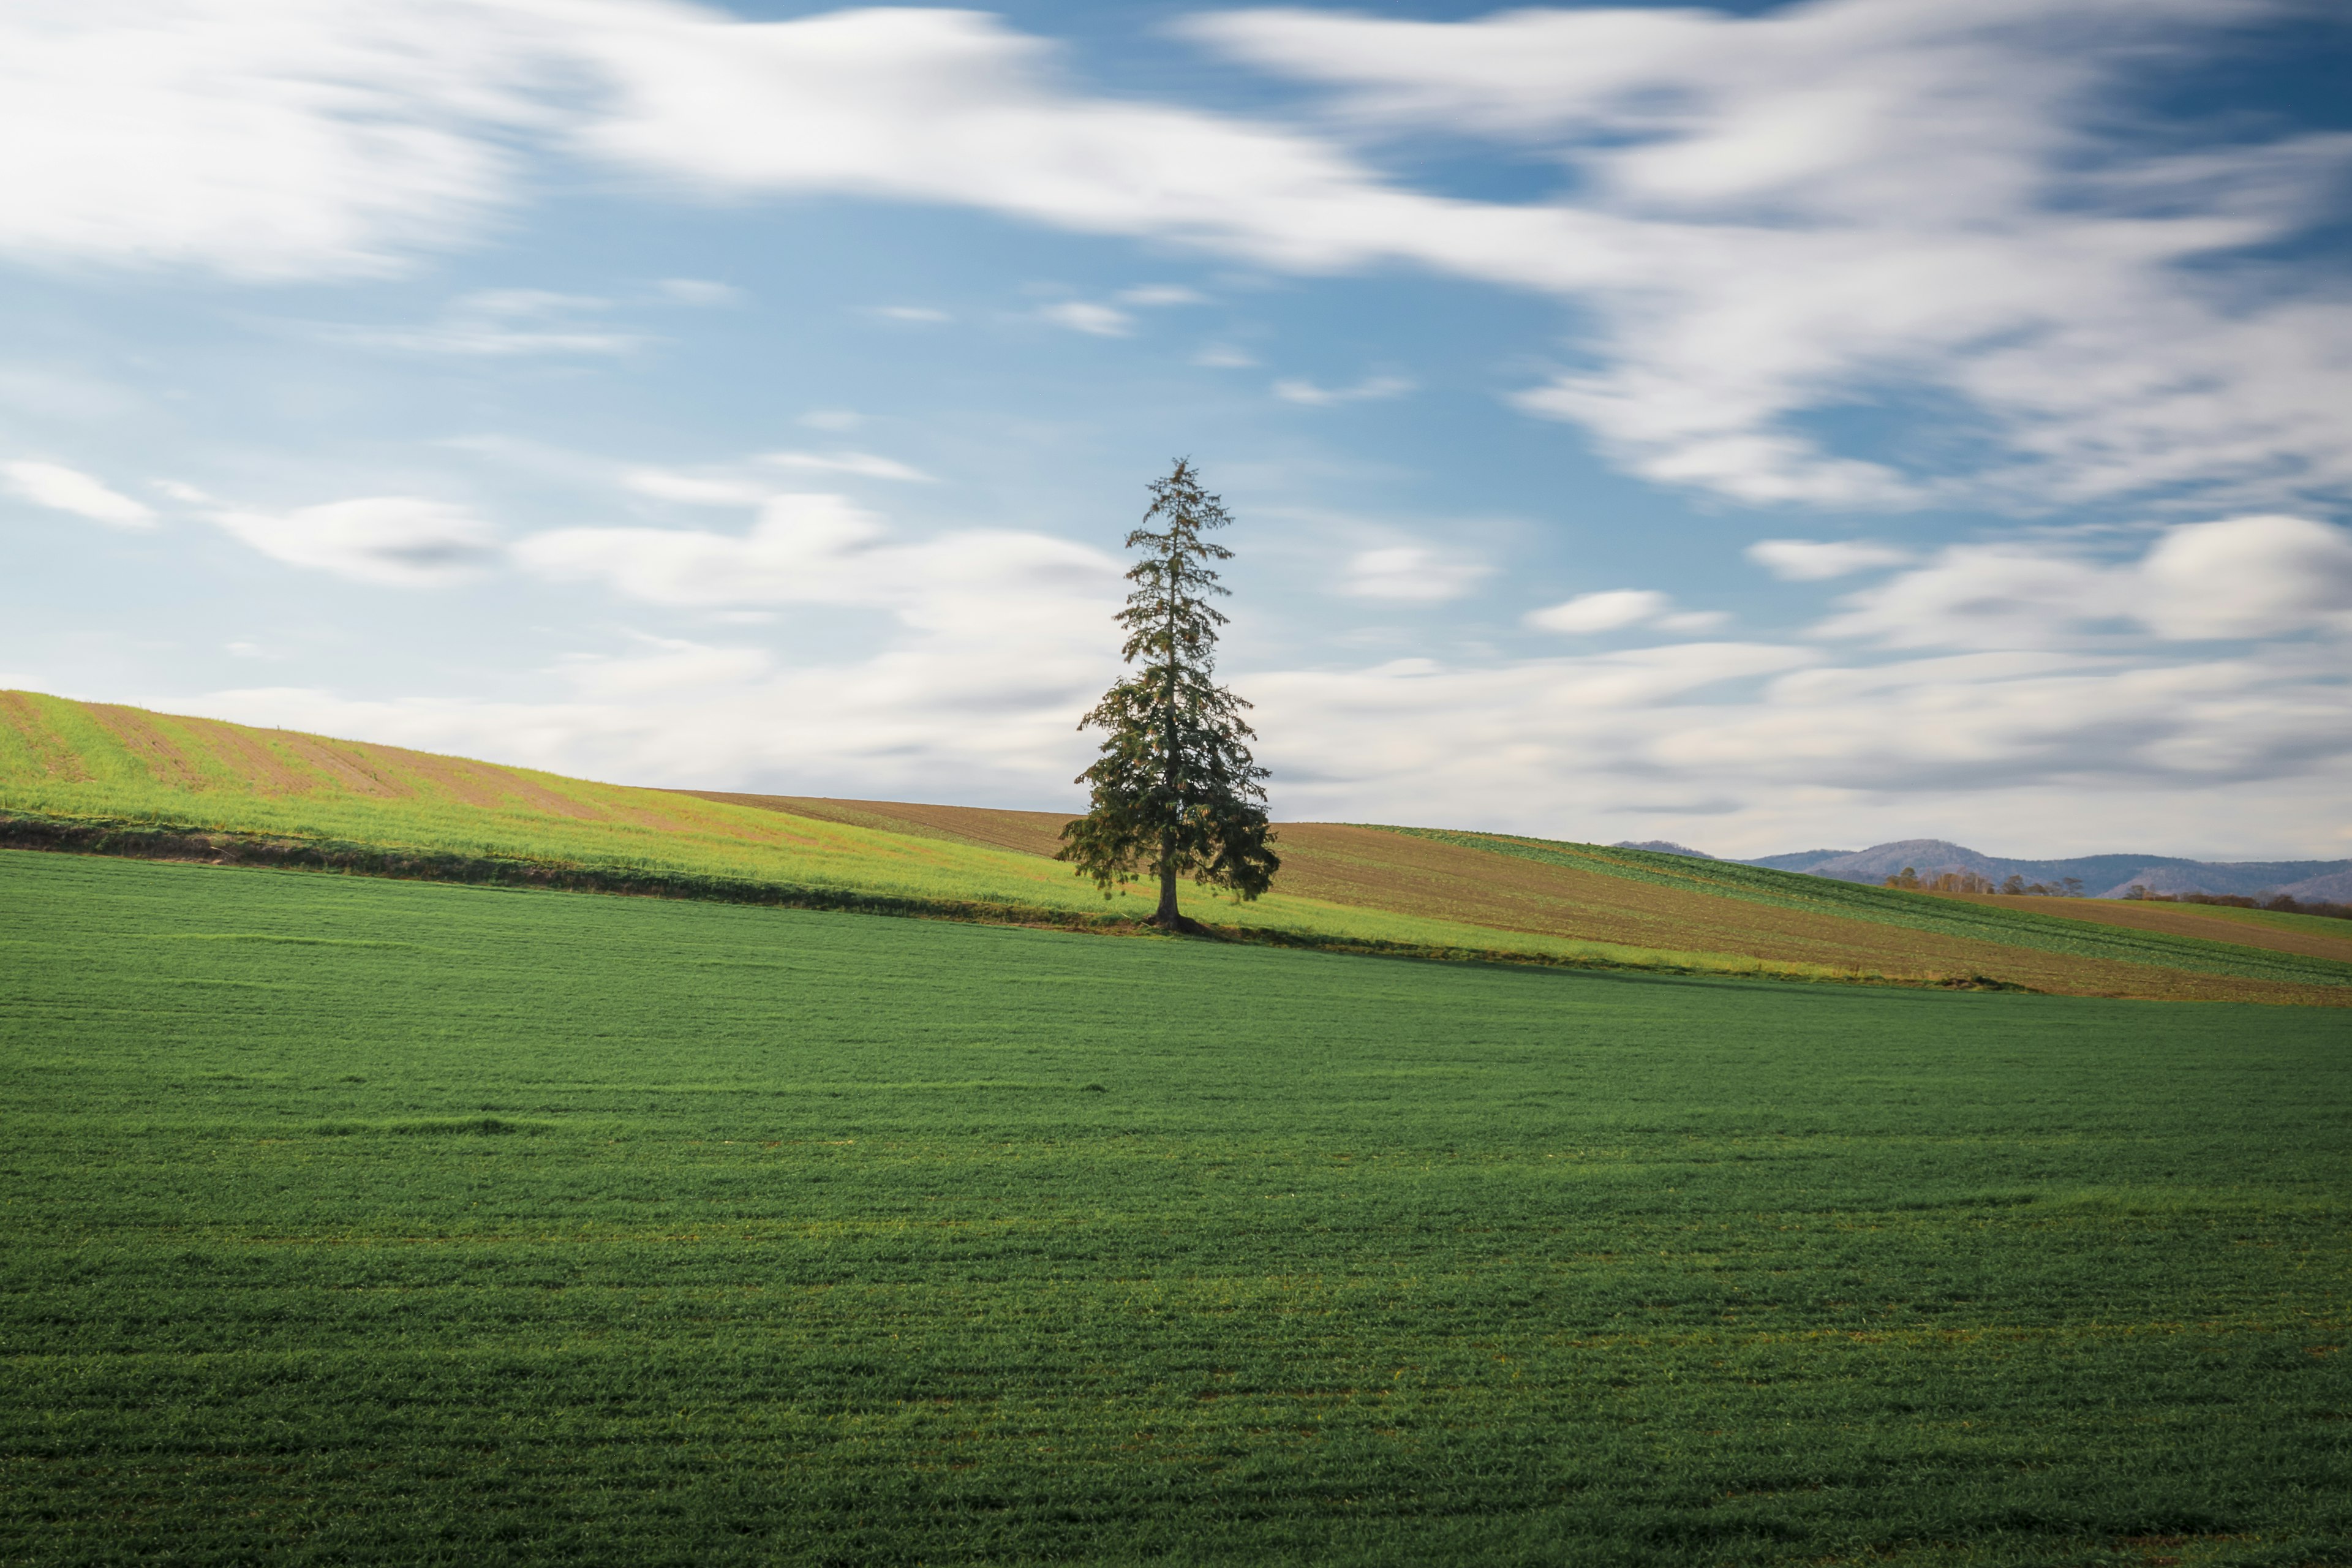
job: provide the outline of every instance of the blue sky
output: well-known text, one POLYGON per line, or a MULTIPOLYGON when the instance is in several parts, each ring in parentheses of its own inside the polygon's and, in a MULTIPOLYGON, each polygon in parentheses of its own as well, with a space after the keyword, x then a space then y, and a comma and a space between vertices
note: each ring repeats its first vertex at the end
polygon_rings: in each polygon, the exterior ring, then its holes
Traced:
POLYGON ((1032 5, 992 13, 582 0, 30 0, 1 15, 0 683, 467 752, 622 781, 1060 807, 1089 751, 1074 721, 1114 675, 1118 548, 1150 478, 1189 453, 1237 514, 1225 673, 1256 710, 1278 815, 1683 841, 1729 855, 1939 836, 2019 856, 2131 848, 2239 858, 2352 855, 2352 27, 2334 7, 2202 0, 1837 0, 1793 6, 1284 9, 1032 5))

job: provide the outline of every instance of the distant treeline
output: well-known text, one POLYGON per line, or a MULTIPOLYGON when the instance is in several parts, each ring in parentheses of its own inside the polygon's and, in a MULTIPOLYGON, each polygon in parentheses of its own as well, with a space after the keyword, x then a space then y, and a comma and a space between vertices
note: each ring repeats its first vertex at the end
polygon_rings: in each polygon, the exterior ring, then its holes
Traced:
POLYGON ((2200 893, 2163 894, 2151 891, 2137 883, 2124 896, 2128 899, 2221 906, 2352 920, 2352 905, 2322 900, 2300 900, 2284 892, 2265 898, 2200 893))
MULTIPOLYGON (((1967 871, 1951 871, 1923 878, 1914 868, 1906 867, 1900 872, 1885 878, 1883 887, 1944 893, 2083 897, 2083 884, 2079 879, 2064 878, 2060 884, 2029 883, 2014 873, 1998 885, 1987 877, 1967 871)), ((2352 920, 2352 905, 2319 900, 2300 900, 2286 893, 2253 897, 2189 892, 2177 894, 2157 893, 2142 884, 2133 884, 2123 896, 2131 900, 2187 902, 2352 920)))
POLYGON ((2021 877, 2014 874, 1998 885, 1990 879, 1969 871, 1946 872, 1925 879, 1913 868, 1905 867, 1901 872, 1885 878, 1884 887, 1948 893, 1998 894, 2015 896, 2082 897, 2083 884, 2079 879, 2065 878, 2057 885, 2025 882, 2021 877))

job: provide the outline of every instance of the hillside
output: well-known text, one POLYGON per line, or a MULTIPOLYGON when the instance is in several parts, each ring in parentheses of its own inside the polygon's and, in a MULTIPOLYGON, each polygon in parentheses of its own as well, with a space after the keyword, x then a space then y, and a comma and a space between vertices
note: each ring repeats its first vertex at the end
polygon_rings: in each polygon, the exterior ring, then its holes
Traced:
MULTIPOLYGON (((1104 901, 1051 857, 1064 818, 1056 814, 659 790, 601 784, 386 746, 9 691, 0 700, 0 837, 17 844, 67 843, 185 858, 298 858, 404 874, 495 879, 555 879, 611 889, 1124 930, 1146 907, 1139 897, 1104 901)), ((2174 905, 2129 926, 2074 917, 2073 900, 1966 900, 1902 892, 1685 856, 1478 834, 1360 825, 1283 824, 1280 890, 1250 905, 1189 896, 1195 915, 1236 939, 1418 954, 1813 981, 2011 986, 2069 994, 2352 1005, 2352 940, 2225 920, 2174 905)))

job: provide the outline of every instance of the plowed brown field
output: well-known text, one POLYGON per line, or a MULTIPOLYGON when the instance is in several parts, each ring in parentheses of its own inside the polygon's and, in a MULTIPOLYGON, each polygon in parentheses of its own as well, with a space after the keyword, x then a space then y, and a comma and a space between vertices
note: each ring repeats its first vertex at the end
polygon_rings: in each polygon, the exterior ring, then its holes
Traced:
MULTIPOLYGON (((2137 963, 2035 950, 1762 904, 1550 865, 1381 828, 1292 822, 1277 826, 1282 889, 1298 896, 1492 928, 1648 948, 1748 953, 1768 959, 1851 967, 1891 977, 1970 975, 2062 994, 2352 1005, 2352 990, 2189 972, 2137 963)), ((1066 814, 821 798, 686 791, 706 799, 1046 857, 1057 850, 1066 814)), ((2162 915, 2142 928, 2352 962, 2352 944, 2294 945, 2249 941, 2246 928, 2211 918, 2194 927, 2164 923, 2162 915)), ((2035 900, 2032 910, 2099 921, 2104 910, 2080 911, 2057 905, 2126 907, 2110 900, 2035 900)), ((2175 914, 2182 906, 2140 906, 2175 914)), ((1983 900, 2014 909, 2019 900, 1983 900)))
MULTIPOLYGON (((2075 899, 2040 899, 2030 906, 2034 911, 2127 929, 2166 932, 2341 962, 2352 962, 2352 921, 2314 920, 2313 923, 2341 926, 2344 932, 2285 929, 2246 921, 2211 911, 2210 907, 2147 900, 2075 899)), ((2013 907, 2014 900, 1993 895, 1938 895, 1971 903, 2013 907)))

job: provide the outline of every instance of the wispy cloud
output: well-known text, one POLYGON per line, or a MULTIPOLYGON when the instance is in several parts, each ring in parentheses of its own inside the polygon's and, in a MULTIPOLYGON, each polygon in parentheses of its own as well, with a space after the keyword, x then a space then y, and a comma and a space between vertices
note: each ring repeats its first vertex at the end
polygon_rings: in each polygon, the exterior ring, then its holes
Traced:
MULTIPOLYGON (((447 0, 432 7, 190 0, 142 21, 141 47, 121 47, 104 10, 68 0, 27 0, 1 13, 0 144, 44 148, 0 212, 0 250, 50 264, 189 265, 253 279, 377 271, 469 237, 516 201, 529 160, 553 150, 655 175, 695 195, 831 192, 980 208, 1070 230, 1178 241, 1298 274, 1398 263, 1571 301, 1593 325, 1569 369, 1522 390, 1519 407, 1587 426, 1619 462, 1652 479, 1759 502, 1895 505, 1963 495, 2036 504, 2186 486, 2245 498, 2340 491, 2352 483, 2351 309, 2327 277, 2299 284, 2273 258, 2331 216, 2352 137, 2333 132, 2179 151, 2109 110, 2133 69, 2248 13, 2190 0, 1817 1, 1748 16, 1694 8, 1517 10, 1468 22, 1416 22, 1300 8, 1215 13, 1189 26, 1231 57, 1332 89, 1346 132, 1075 91, 1047 68, 1048 47, 977 12, 866 8, 748 25, 713 9, 647 0, 447 0), (1365 161, 1366 131, 1475 135, 1563 161, 1577 175, 1566 195, 1516 205, 1423 191, 1365 161), (1962 416, 1994 458, 1943 467, 1853 448, 1811 416, 1892 384, 1962 416)), ((443 353, 614 353, 623 333, 461 322, 371 331, 385 345, 443 353)), ((882 306, 899 321, 938 320, 926 306, 882 306)))
POLYGON ((26 459, 0 464, 0 481, 8 492, 35 504, 119 528, 140 530, 153 527, 157 519, 152 508, 107 486, 101 481, 78 470, 53 463, 26 459))
POLYGON ((1036 312, 1041 319, 1073 331, 1096 336, 1120 337, 1131 334, 1135 325, 1134 318, 1125 311, 1096 302, 1072 300, 1044 306, 1036 312))
POLYGON ((1479 581, 1494 571, 1484 563, 1448 556, 1428 547, 1400 545, 1359 552, 1349 559, 1339 585, 1339 592, 1349 596, 1403 603, 1435 603, 1461 598, 1474 591, 1479 581))
POLYGON ((866 313, 885 320, 915 324, 938 324, 949 322, 953 319, 948 311, 931 307, 905 305, 866 306, 866 313))
POLYGON ((1730 616, 1718 611, 1675 611, 1670 595, 1654 590, 1611 590, 1584 594, 1563 603, 1528 614, 1525 624, 1537 629, 1578 636, 1595 635, 1650 623, 1664 630, 1685 633, 1711 630, 1727 623, 1730 616))
POLYGON ((1746 556, 1784 581, 1822 581, 1864 571, 1908 563, 1916 558, 1913 552, 1866 540, 1821 542, 1791 539, 1775 539, 1758 542, 1748 548, 1746 556))
POLYGON ((489 525, 460 506, 423 498, 391 496, 357 499, 278 511, 229 507, 213 513, 210 521, 246 545, 279 562, 357 581, 403 587, 440 586, 475 575, 494 562, 497 536, 489 525))
POLYGON ((1152 284, 1132 287, 1119 291, 1117 297, 1121 303, 1140 308, 1161 308, 1207 303, 1207 297, 1195 289, 1183 285, 1152 284))
POLYGON ((1392 398, 1413 390, 1416 384, 1408 378, 1391 375, 1375 375, 1347 386, 1325 388, 1307 379, 1282 379, 1273 384, 1272 392, 1282 400, 1310 406, 1322 406, 1392 398))
POLYGON ((331 325, 319 329, 332 340, 362 347, 425 354, 477 357, 504 357, 538 354, 615 354, 627 353, 645 342, 643 335, 601 329, 580 320, 608 310, 611 302, 602 299, 533 289, 497 289, 473 293, 454 301, 436 322, 415 326, 331 325))
POLYGON ((835 473, 919 483, 935 483, 934 477, 901 461, 869 453, 851 451, 820 454, 794 451, 782 451, 763 455, 759 461, 775 467, 801 472, 835 473))
POLYGON ((2256 515, 2168 528, 2137 561, 2104 562, 2060 541, 2000 542, 1948 547, 1927 563, 1845 598, 1843 609, 1819 626, 1823 636, 1868 638, 1894 647, 2042 647, 2072 645, 2100 630, 2184 641, 2269 637, 2315 630, 2352 633, 2352 532, 2304 518, 2256 515))
POLYGON ((742 290, 725 282, 690 278, 672 278, 662 280, 659 287, 662 293, 674 301, 699 307, 719 307, 741 303, 747 298, 742 290))

